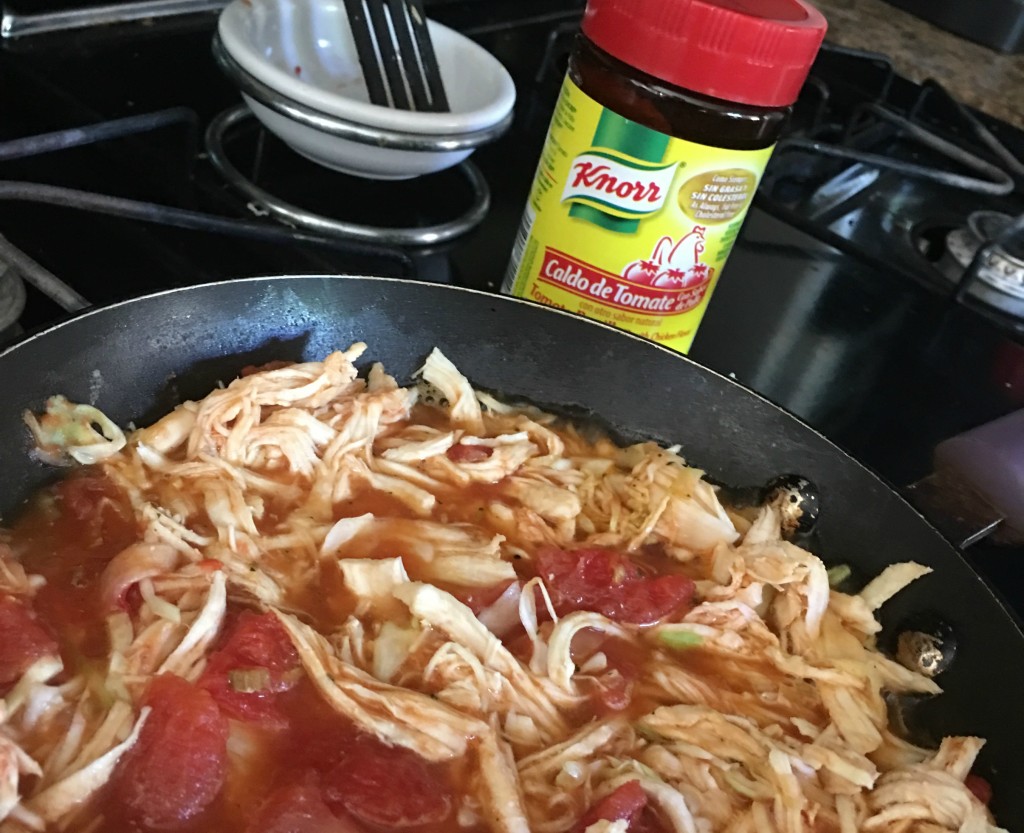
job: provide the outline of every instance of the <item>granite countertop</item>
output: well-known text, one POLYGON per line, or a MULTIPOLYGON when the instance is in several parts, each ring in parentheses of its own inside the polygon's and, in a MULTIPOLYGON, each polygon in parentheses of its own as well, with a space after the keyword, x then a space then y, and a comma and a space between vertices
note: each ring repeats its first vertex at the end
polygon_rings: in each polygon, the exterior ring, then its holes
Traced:
POLYGON ((939 82, 961 101, 991 115, 1024 128, 1024 54, 1005 55, 945 31, 881 0, 810 0, 827 18, 829 25, 827 40, 838 45, 884 53, 889 56, 898 72, 917 82, 930 78, 939 82))

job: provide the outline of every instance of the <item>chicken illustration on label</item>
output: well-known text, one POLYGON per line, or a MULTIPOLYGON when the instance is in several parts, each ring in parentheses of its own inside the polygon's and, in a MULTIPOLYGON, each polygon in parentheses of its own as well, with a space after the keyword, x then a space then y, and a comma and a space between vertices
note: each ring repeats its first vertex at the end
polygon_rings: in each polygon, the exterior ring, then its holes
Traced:
POLYGON ((659 289, 688 290, 679 297, 675 311, 680 312, 691 309, 698 305, 709 287, 715 270, 701 261, 701 255, 705 248, 705 226, 696 225, 676 242, 669 236, 662 236, 655 246, 650 258, 633 261, 622 270, 622 277, 630 282, 659 289))

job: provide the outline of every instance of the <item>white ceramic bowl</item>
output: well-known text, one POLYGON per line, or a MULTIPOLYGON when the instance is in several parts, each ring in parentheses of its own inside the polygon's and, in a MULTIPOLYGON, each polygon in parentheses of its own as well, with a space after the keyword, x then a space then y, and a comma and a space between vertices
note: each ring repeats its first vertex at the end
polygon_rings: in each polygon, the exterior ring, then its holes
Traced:
POLYGON ((412 112, 369 103, 343 0, 234 0, 222 11, 217 31, 224 51, 234 66, 230 74, 244 74, 259 83, 242 90, 247 103, 264 125, 299 153, 329 168, 376 178, 406 178, 451 167, 473 151, 474 136, 485 134, 507 118, 515 102, 515 87, 507 71, 496 58, 468 38, 432 20, 428 23, 451 110, 445 113, 412 112), (370 134, 378 130, 407 136, 433 146, 423 151, 394 146, 394 141, 355 140, 334 135, 299 122, 269 105, 271 96, 284 99, 323 118, 363 126, 370 134), (465 146, 454 148, 443 139, 452 139, 465 146))

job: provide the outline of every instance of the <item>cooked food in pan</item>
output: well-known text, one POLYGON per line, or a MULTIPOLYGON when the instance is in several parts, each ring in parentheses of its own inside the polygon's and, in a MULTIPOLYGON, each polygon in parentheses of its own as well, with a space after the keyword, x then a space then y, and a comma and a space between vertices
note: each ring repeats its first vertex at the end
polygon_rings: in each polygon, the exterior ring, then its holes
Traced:
POLYGON ((619 447, 609 438, 527 406, 510 405, 476 390, 438 350, 429 355, 415 384, 403 388, 377 364, 362 379, 354 366, 366 348, 360 343, 317 362, 249 368, 236 380, 128 435, 94 408, 54 397, 43 413, 26 415, 40 455, 75 468, 35 499, 4 536, 0 558, 0 830, 354 833, 361 831, 497 831, 547 833, 993 830, 984 781, 970 773, 982 739, 949 736, 934 750, 912 745, 888 724, 886 693, 939 694, 937 683, 878 652, 876 609, 928 570, 911 562, 893 565, 855 594, 837 592, 821 559, 784 539, 776 505, 734 510, 676 451, 650 442, 619 447))

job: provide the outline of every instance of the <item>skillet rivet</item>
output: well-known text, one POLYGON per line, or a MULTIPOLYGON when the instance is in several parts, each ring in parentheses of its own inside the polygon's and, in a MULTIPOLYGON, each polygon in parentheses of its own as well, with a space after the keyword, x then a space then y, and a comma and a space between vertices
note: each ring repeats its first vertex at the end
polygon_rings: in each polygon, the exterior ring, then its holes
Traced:
POLYGON ((955 642, 950 638, 945 639, 936 634, 913 630, 901 632, 897 641, 897 659, 901 664, 930 678, 934 677, 946 670, 951 663, 955 652, 955 642))

